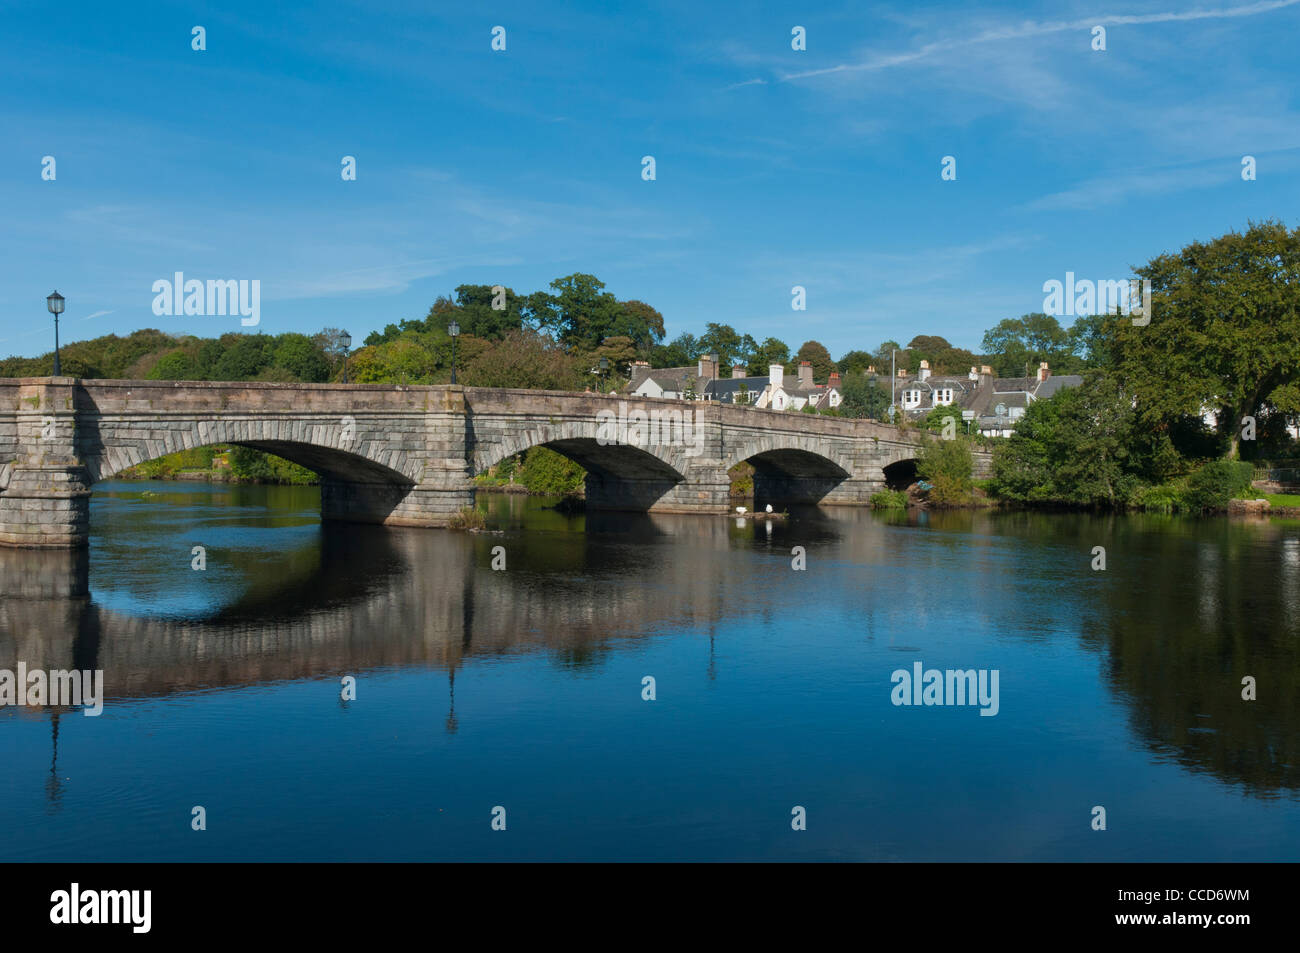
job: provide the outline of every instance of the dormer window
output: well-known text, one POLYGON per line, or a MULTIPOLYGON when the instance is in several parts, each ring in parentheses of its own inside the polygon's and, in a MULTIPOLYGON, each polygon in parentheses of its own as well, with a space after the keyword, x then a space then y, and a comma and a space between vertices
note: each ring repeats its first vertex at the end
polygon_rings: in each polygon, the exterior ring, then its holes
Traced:
POLYGON ((952 404, 953 400, 953 388, 940 388, 935 391, 934 404, 937 406, 946 406, 952 404))
POLYGON ((921 400, 921 391, 918 389, 908 389, 903 392, 903 402, 905 408, 915 408, 920 406, 921 400))

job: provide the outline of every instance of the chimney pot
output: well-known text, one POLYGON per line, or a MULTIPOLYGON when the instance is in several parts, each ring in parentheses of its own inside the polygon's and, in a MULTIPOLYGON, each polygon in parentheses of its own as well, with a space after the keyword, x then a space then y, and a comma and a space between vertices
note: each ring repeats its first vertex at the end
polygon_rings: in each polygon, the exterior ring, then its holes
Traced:
POLYGON ((737 379, 746 377, 746 369, 740 365, 733 365, 731 375, 733 379, 737 379))

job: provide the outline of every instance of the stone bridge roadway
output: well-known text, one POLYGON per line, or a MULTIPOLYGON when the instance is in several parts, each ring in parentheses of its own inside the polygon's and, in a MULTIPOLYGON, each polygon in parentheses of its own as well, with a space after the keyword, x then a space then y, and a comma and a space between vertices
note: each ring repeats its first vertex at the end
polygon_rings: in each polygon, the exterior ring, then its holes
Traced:
MULTIPOLYGON (((440 526, 474 499, 473 477, 512 454, 542 444, 574 460, 587 469, 586 494, 588 508, 711 514, 728 512, 729 468, 744 460, 754 465, 758 501, 863 504, 887 482, 886 468, 915 459, 920 437, 871 422, 698 402, 622 398, 606 395, 470 387, 144 381, 33 378, 0 380, 0 545, 75 547, 87 541, 90 488, 130 467, 173 452, 214 444, 236 444, 267 451, 312 469, 322 476, 322 518, 412 526, 440 526)), ((977 476, 989 472, 989 456, 977 454, 977 476)))

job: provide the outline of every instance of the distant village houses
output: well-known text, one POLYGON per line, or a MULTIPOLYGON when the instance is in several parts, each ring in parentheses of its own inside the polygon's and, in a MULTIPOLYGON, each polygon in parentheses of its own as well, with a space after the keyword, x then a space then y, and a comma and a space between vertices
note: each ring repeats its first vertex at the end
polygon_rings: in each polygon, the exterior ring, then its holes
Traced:
POLYGON ((695 366, 653 369, 644 361, 633 362, 627 391, 631 396, 689 399, 735 404, 745 404, 762 409, 801 410, 810 405, 815 408, 837 408, 842 401, 839 373, 832 373, 825 384, 815 384, 810 362, 801 362, 793 380, 786 377, 783 364, 772 364, 767 376, 747 376, 745 367, 733 366, 728 377, 720 377, 717 354, 701 356, 695 366))
MULTIPOLYGON (((871 366, 865 372, 880 387, 891 391, 897 411, 913 419, 923 417, 936 407, 953 406, 960 428, 990 436, 1009 436, 1031 403, 1082 383, 1081 375, 1052 375, 1046 362, 1041 363, 1035 376, 1022 378, 996 378, 990 366, 972 367, 966 376, 934 375, 925 359, 916 375, 900 370, 892 383, 887 373, 882 379, 871 366)), ((825 384, 814 383, 811 363, 801 362, 794 376, 786 376, 784 365, 772 364, 766 376, 749 376, 743 366, 733 366, 728 377, 720 376, 717 354, 703 355, 694 366, 653 369, 646 361, 636 361, 631 366, 631 379, 625 390, 630 396, 696 400, 748 405, 763 409, 802 411, 806 407, 835 409, 842 403, 841 376, 832 372, 825 384)))
MULTIPOLYGON (((933 375, 926 360, 922 360, 917 375, 900 370, 893 386, 895 402, 909 418, 923 417, 939 406, 951 406, 960 411, 959 421, 964 428, 990 436, 1008 437, 1032 402, 1050 397, 1063 389, 1082 385, 1083 378, 1078 375, 1052 375, 1047 362, 1041 362, 1036 376, 1020 378, 996 378, 990 366, 971 367, 966 376, 933 375)), ((888 385, 887 375, 877 384, 888 385)), ((874 374, 874 368, 868 368, 867 374, 874 374)))

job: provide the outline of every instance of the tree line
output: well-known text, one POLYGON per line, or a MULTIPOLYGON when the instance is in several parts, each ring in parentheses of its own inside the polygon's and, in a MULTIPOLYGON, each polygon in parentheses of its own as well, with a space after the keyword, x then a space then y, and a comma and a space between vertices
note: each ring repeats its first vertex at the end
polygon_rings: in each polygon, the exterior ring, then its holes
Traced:
MULTIPOLYGON (((620 300, 592 275, 574 274, 552 281, 547 290, 521 294, 508 287, 465 284, 437 298, 424 317, 402 320, 370 333, 348 359, 350 379, 357 382, 430 384, 450 382, 453 346, 449 328, 454 320, 460 331, 455 347, 459 381, 470 385, 554 389, 617 386, 628 379, 631 361, 645 360, 655 367, 689 366, 708 353, 718 355, 723 373, 738 363, 752 376, 765 376, 771 364, 811 363, 815 379, 823 383, 836 370, 846 377, 873 366, 885 377, 893 355, 897 366, 915 373, 924 359, 935 373, 965 374, 971 365, 989 363, 1000 376, 1019 376, 1046 359, 1057 373, 1071 373, 1092 358, 1090 319, 1081 319, 1067 332, 1049 315, 1029 315, 1005 320, 984 335, 985 354, 955 347, 939 335, 915 335, 906 346, 889 339, 873 350, 852 349, 835 361, 824 344, 812 339, 795 348, 772 336, 760 340, 727 324, 708 322, 699 336, 688 332, 666 342, 663 314, 642 300, 620 300), (602 356, 609 368, 599 371, 602 356)), ((64 374, 85 378, 313 382, 338 381, 343 370, 342 330, 329 327, 314 335, 228 333, 211 339, 147 329, 122 337, 111 335, 65 345, 61 354, 64 374)), ((53 352, 37 356, 0 359, 0 376, 47 376, 52 372, 53 352)))
MULTIPOLYGON (((935 373, 965 374, 972 365, 990 364, 999 377, 1029 376, 1045 360, 1056 374, 1082 373, 1086 385, 1032 404, 999 455, 999 477, 1008 498, 1120 504, 1143 490, 1185 477, 1204 461, 1216 458, 1289 459, 1295 449, 1286 426, 1300 416, 1300 232, 1272 219, 1155 257, 1134 271, 1152 286, 1150 321, 1142 322, 1118 313, 1080 317, 1067 329, 1051 315, 1033 314, 1003 320, 984 334, 981 355, 952 345, 942 336, 916 335, 903 347, 889 340, 873 350, 850 350, 834 361, 822 343, 807 340, 795 352, 774 336, 759 340, 728 325, 710 322, 698 336, 686 332, 665 343, 663 316, 645 301, 619 299, 592 275, 575 274, 553 280, 547 290, 520 295, 508 288, 466 284, 437 299, 423 318, 406 320, 370 334, 349 359, 350 379, 358 382, 432 384, 450 380, 453 319, 462 331, 456 343, 459 380, 467 385, 570 390, 621 385, 631 361, 641 359, 659 367, 692 365, 702 354, 718 354, 722 368, 738 363, 760 377, 772 363, 810 362, 819 382, 836 370, 842 375, 843 415, 883 418, 887 410, 890 359, 913 373, 925 359, 935 373), (1207 409, 1219 415, 1215 426, 1201 419, 1207 409), (861 373, 874 364, 877 381, 861 373)), ((69 344, 62 351, 64 373, 81 377, 332 382, 342 375, 343 352, 338 328, 307 335, 226 334, 216 338, 173 336, 153 329, 69 344)), ((43 376, 51 373, 53 355, 0 360, 0 376, 43 376)))

